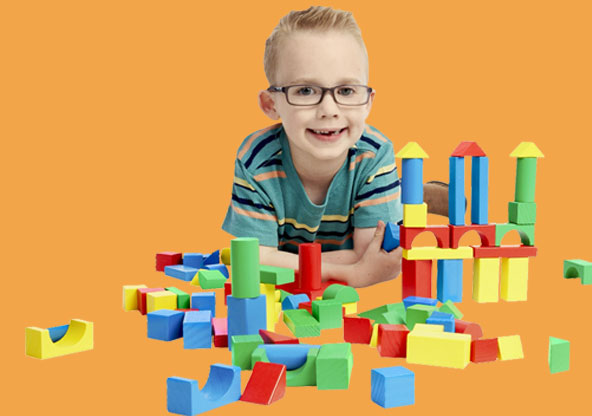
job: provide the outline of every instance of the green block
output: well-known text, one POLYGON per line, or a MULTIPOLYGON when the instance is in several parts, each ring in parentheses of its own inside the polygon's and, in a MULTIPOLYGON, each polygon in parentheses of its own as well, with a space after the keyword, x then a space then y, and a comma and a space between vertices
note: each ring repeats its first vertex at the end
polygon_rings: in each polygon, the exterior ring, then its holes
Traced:
POLYGON ((380 320, 375 321, 376 324, 406 324, 405 320, 398 311, 391 311, 389 312, 383 313, 383 314, 380 320))
POLYGON ((425 323, 435 309, 435 306, 425 305, 420 304, 416 304, 407 308, 407 326, 409 330, 413 330, 415 324, 420 323, 425 323))
POLYGON ((342 327, 343 320, 342 303, 337 300, 330 299, 326 300, 316 300, 312 301, 312 312, 313 316, 319 323, 321 329, 329 329, 342 327))
POLYGON ((238 366, 243 370, 252 370, 251 361, 251 357, 257 346, 265 343, 260 335, 235 335, 231 337, 232 365, 238 366))
POLYGON ((463 318, 463 313, 457 308, 451 300, 448 300, 438 308, 438 311, 451 314, 455 317, 454 318, 459 320, 463 318))
POLYGON ((570 366, 570 343, 569 341, 553 337, 549 337, 548 362, 551 374, 557 373, 559 372, 568 371, 570 366))
POLYGON ((190 295, 187 293, 175 287, 169 287, 165 289, 174 293, 177 295, 177 309, 190 309, 190 295))
POLYGON ((534 202, 535 194, 536 176, 537 158, 533 157, 529 157, 525 158, 517 158, 517 168, 515 190, 515 201, 520 202, 534 202))
POLYGON ((328 286, 323 293, 323 299, 334 299, 339 301, 343 304, 344 303, 351 303, 359 301, 359 295, 353 287, 346 286, 339 284, 333 284, 328 286))
POLYGON ((223 288, 226 281, 225 276, 218 270, 214 270, 200 269, 198 272, 199 284, 202 289, 216 289, 223 288))
POLYGON ((317 388, 320 390, 333 390, 348 389, 353 365, 353 356, 350 343, 338 343, 336 344, 328 344, 322 345, 319 351, 316 362, 316 372, 317 388))
POLYGON ((257 238, 236 238, 231 241, 231 256, 232 278, 232 295, 236 298, 254 298, 260 296, 260 275, 259 252, 259 243, 257 238))
POLYGON ((293 295, 285 290, 279 289, 280 293, 280 302, 284 302, 282 301, 287 297, 293 295))
POLYGON ((294 309, 292 310, 283 310, 283 319, 285 323, 294 335, 299 338, 302 337, 311 337, 320 336, 320 324, 306 309, 294 309))
MULTIPOLYGON (((316 386, 316 360, 319 352, 319 348, 312 348, 308 351, 306 363, 299 368, 286 371, 286 384, 288 387, 309 386, 316 386)), ((257 348, 252 352, 251 361, 253 368, 257 361, 270 362, 267 356, 265 348, 257 348)))
POLYGON ((277 285, 281 285, 294 282, 295 279, 294 270, 289 268, 277 267, 265 265, 260 265, 260 282, 263 283, 277 285))
POLYGON ((389 312, 402 308, 404 315, 405 309, 403 303, 394 303, 392 304, 387 304, 358 314, 358 316, 370 319, 379 323, 387 323, 385 322, 377 322, 384 319, 382 314, 389 312))
POLYGON ((523 202, 509 202, 508 207, 508 222, 515 224, 524 225, 535 224, 536 220, 536 203, 532 202, 531 203, 523 202))
POLYGON ((515 224, 511 223, 506 223, 502 224, 495 224, 495 234, 496 240, 495 245, 499 247, 503 238, 509 231, 513 230, 517 230, 520 236, 522 244, 528 246, 534 246, 534 224, 524 225, 515 224))
POLYGON ((563 270, 564 278, 573 278, 580 277, 582 285, 587 285, 592 284, 592 263, 584 260, 575 259, 571 260, 564 260, 564 266, 563 270))

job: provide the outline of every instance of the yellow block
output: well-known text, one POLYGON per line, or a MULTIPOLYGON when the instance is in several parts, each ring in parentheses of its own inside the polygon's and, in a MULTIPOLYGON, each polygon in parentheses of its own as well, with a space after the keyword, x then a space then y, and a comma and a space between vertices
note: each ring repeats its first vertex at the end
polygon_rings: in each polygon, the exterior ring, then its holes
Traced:
POLYGON ((317 296, 315 300, 321 300, 324 298, 321 296, 317 296))
POLYGON ((444 325, 434 324, 416 323, 414 327, 413 331, 424 332, 444 332, 444 325))
POLYGON ((409 333, 407 339, 407 363, 418 364, 464 369, 468 364, 470 360, 471 342, 471 335, 446 332, 439 332, 437 328, 414 330, 409 333))
POLYGON ((473 257, 473 251, 472 247, 460 247, 455 249, 449 248, 427 247, 414 247, 416 248, 402 250, 402 257, 409 260, 425 260, 448 259, 467 259, 473 257))
POLYGON ((501 265, 501 298, 506 301, 527 301, 528 279, 529 258, 502 258, 501 265))
POLYGON ((345 314, 347 315, 352 314, 356 314, 357 312, 357 302, 352 302, 348 303, 343 303, 342 305, 345 309, 345 314))
POLYGON ((282 306, 281 302, 276 302, 275 305, 275 319, 276 323, 279 322, 282 311, 282 306))
POLYGON ((65 335, 60 339, 53 343, 48 329, 44 329, 33 327, 26 328, 26 355, 36 358, 43 359, 52 358, 93 349, 93 343, 94 339, 93 330, 93 323, 84 320, 72 319, 65 335))
POLYGON ((174 310, 177 309, 177 296, 175 293, 168 291, 160 291, 156 292, 149 292, 146 294, 147 312, 152 312, 157 310, 166 309, 174 310))
POLYGON ((275 300, 276 302, 280 302, 281 297, 281 293, 280 290, 276 290, 275 293, 275 300))
POLYGON ((229 264, 230 266, 230 248, 226 247, 228 248, 223 248, 220 253, 220 259, 222 263, 228 266, 229 264))
POLYGON ((513 335, 511 336, 506 336, 498 337, 498 359, 503 360, 523 359, 524 357, 521 341, 520 335, 513 335))
POLYGON ((491 302, 498 302, 499 298, 499 258, 475 258, 473 265, 473 300, 480 303, 491 302))
POLYGON ((276 294, 275 285, 271 284, 265 284, 261 283, 260 286, 260 290, 261 294, 266 296, 266 305, 267 327, 266 325, 267 330, 272 331, 275 329, 276 317, 275 308, 276 298, 276 294))
POLYGON ((403 225, 406 227, 427 227, 427 206, 426 202, 421 204, 403 204, 403 225))
POLYGON ((373 329, 370 342, 370 347, 377 347, 378 329, 378 325, 380 325, 376 323, 374 324, 373 325, 373 329))
POLYGON ((423 159, 425 158, 429 158, 428 154, 425 152, 417 142, 409 142, 397 152, 397 157, 402 159, 411 158, 419 158, 423 159))
POLYGON ((124 311, 138 310, 137 301, 137 289, 142 288, 146 288, 146 285, 123 285, 123 307, 124 311))

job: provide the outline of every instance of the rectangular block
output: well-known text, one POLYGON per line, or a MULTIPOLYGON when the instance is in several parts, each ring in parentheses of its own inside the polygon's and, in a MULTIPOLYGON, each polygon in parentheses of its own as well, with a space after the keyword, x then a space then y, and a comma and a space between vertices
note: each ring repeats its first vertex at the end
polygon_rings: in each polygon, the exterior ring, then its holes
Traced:
POLYGON ((432 272, 432 260, 408 260, 404 257, 402 260, 402 297, 405 298, 412 296, 431 297, 431 288, 432 282, 431 278, 432 272))
POLYGON ((378 324, 377 347, 380 356, 385 357, 406 357, 407 338, 409 331, 405 325, 400 325, 378 324))
POLYGON ((480 303, 491 302, 498 302, 499 298, 499 265, 500 263, 499 258, 479 258, 474 259, 473 268, 473 300, 480 303))
POLYGON ((243 370, 252 370, 252 365, 251 356, 254 350, 260 345, 264 344, 262 337, 257 334, 253 335, 234 335, 230 338, 232 345, 231 344, 232 356, 232 365, 240 367, 243 370))
POLYGON ((212 324, 214 344, 215 347, 228 347, 228 339, 227 318, 225 317, 223 318, 212 318, 212 324))
POLYGON ((473 249, 473 254, 474 258, 513 258, 534 257, 537 253, 537 248, 533 246, 515 245, 506 245, 508 246, 490 247, 471 246, 473 249))
POLYGON ((484 156, 482 157, 472 157, 472 168, 471 172, 472 176, 471 189, 471 222, 474 224, 488 224, 488 193, 489 177, 488 173, 489 165, 489 158, 484 156))
POLYGON ((284 310, 283 315, 283 320, 293 334, 297 337, 311 337, 320 336, 320 325, 318 321, 304 309, 292 309, 290 310, 284 310))
POLYGON ((147 293, 165 291, 165 289, 163 288, 138 288, 137 291, 137 305, 138 309, 143 316, 147 313, 147 293))
POLYGON ((211 312, 207 310, 203 311, 192 311, 186 312, 183 322, 183 340, 185 349, 198 349, 211 348, 212 334, 212 317, 211 312))
POLYGON ((410 249, 402 249, 402 258, 410 260, 426 260, 449 259, 468 259, 473 257, 473 248, 468 246, 466 247, 460 247, 455 249, 449 248, 425 247, 418 247, 410 249))
POLYGON ((554 374, 560 372, 568 371, 570 366, 570 343, 569 341, 553 337, 549 337, 548 363, 551 374, 554 374))
POLYGON ((204 255, 201 253, 184 253, 183 258, 183 265, 189 267, 195 268, 196 269, 200 269, 203 267, 204 263, 204 255))
POLYGON ((159 291, 155 292, 151 292, 146 294, 146 311, 151 312, 162 309, 166 309, 175 310, 177 307, 177 296, 175 293, 167 291, 159 291))
POLYGON ((260 279, 261 283, 276 285, 281 285, 291 283, 295 280, 294 270, 289 268, 277 267, 265 265, 260 265, 260 279))
POLYGON ((371 320, 363 317, 347 316, 343 317, 344 335, 344 341, 350 343, 370 344, 373 329, 371 320))
POLYGON ((457 302, 462 302, 463 286, 463 260, 457 259, 453 259, 449 260, 437 260, 437 297, 440 302, 444 303, 448 301, 457 302))
POLYGON ((498 337, 498 358, 501 360, 506 360, 523 359, 524 357, 520 336, 518 335, 508 336, 498 337))
POLYGON ((169 291, 177 295, 177 305, 176 309, 189 309, 190 307, 190 295, 187 293, 177 288, 173 287, 167 287, 165 290, 169 291))
POLYGON ((426 324, 439 325, 443 326, 445 332, 455 332, 455 320, 452 314, 434 311, 426 321, 426 324))
POLYGON ((471 361, 476 363, 496 361, 498 353, 498 342, 496 337, 492 339, 483 339, 473 340, 471 343, 471 361))
POLYGON ((176 265, 182 263, 182 253, 178 252, 164 252, 156 254, 156 271, 164 271, 165 266, 172 265, 176 265))
POLYGON ((501 298, 506 301, 527 301, 528 281, 528 276, 529 258, 502 258, 501 263, 501 298))
MULTIPOLYGON (((229 339, 235 335, 257 335, 260 329, 267 329, 267 321, 266 298, 264 294, 256 298, 236 298, 232 295, 227 297, 228 311, 228 333, 229 339)), ((232 348, 230 342, 228 347, 232 348)))
POLYGON ((422 203, 420 204, 403 204, 403 226, 408 227, 427 227, 427 203, 422 203))
POLYGON ((422 330, 418 331, 415 330, 410 332, 407 338, 407 363, 464 369, 468 364, 470 360, 471 342, 471 336, 467 334, 461 334, 445 332, 438 332, 422 330))
POLYGON ((464 172, 465 170, 465 159, 462 157, 449 157, 449 197, 448 201, 449 207, 449 222, 453 225, 465 225, 465 213, 466 205, 464 192, 465 186, 464 172))
POLYGON ((227 279, 220 270, 211 270, 203 269, 198 272, 197 276, 192 279, 191 285, 199 285, 202 289, 207 290, 223 288, 225 284, 227 279))
POLYGON ((312 315, 319 323, 321 330, 326 329, 341 328, 343 320, 342 307, 341 301, 328 299, 326 300, 316 300, 311 302, 312 315))
POLYGON ((427 320, 435 310, 435 306, 427 305, 416 304, 411 306, 407 308, 406 313, 407 327, 412 331, 417 323, 425 323, 427 320))
POLYGON ((137 293, 138 289, 142 288, 146 288, 146 285, 123 285, 123 310, 125 311, 138 310, 138 297, 137 293))
POLYGON ((171 266, 165 266, 164 271, 165 275, 185 281, 191 281, 198 271, 198 269, 182 265, 173 265, 171 266))

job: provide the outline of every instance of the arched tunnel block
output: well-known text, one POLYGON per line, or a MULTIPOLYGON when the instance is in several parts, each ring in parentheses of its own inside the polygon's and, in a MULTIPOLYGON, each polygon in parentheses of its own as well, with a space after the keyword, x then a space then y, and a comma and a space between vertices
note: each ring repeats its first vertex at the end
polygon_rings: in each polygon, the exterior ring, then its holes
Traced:
POLYGON ((592 284, 592 263, 584 260, 574 259, 572 260, 564 260, 564 278, 573 278, 580 277, 582 285, 592 284))
POLYGON ((57 333, 63 333, 64 326, 46 329, 31 327, 26 328, 26 355, 40 359, 52 358, 93 349, 93 323, 86 321, 73 318, 63 336, 56 336, 57 333))
POLYGON ((502 240, 505 235, 509 232, 513 230, 517 230, 520 236, 521 241, 523 245, 528 246, 534 246, 534 232, 535 228, 534 224, 532 225, 521 225, 509 223, 502 224, 495 224, 495 246, 500 246, 502 240))

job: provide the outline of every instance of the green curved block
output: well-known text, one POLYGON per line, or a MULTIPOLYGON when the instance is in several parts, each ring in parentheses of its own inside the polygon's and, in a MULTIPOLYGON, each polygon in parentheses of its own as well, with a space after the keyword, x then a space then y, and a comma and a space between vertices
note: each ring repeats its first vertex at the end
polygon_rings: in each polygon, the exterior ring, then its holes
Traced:
MULTIPOLYGON (((316 377, 316 361, 320 348, 311 348, 308 352, 305 364, 299 368, 292 370, 286 371, 286 384, 288 387, 309 386, 316 386, 317 382, 316 377)), ((267 356, 265 348, 256 348, 251 355, 251 363, 253 368, 257 361, 270 362, 267 356)))
POLYGON ((231 241, 231 256, 232 278, 232 295, 236 298, 257 298, 260 294, 260 275, 259 252, 259 242, 257 238, 236 238, 231 241))
POLYGON ((563 273, 565 278, 573 278, 580 277, 582 285, 587 285, 592 284, 592 263, 584 260, 572 259, 574 260, 564 260, 564 269, 563 273))
POLYGON ((521 225, 509 223, 505 223, 503 224, 495 224, 495 246, 500 246, 502 240, 505 235, 509 232, 513 230, 517 230, 520 236, 522 244, 528 246, 534 246, 534 232, 535 228, 534 224, 528 225, 521 225))
POLYGON ((347 286, 339 284, 333 284, 328 286, 323 293, 323 299, 333 299, 338 300, 342 303, 350 303, 359 301, 359 295, 354 288, 347 286))

